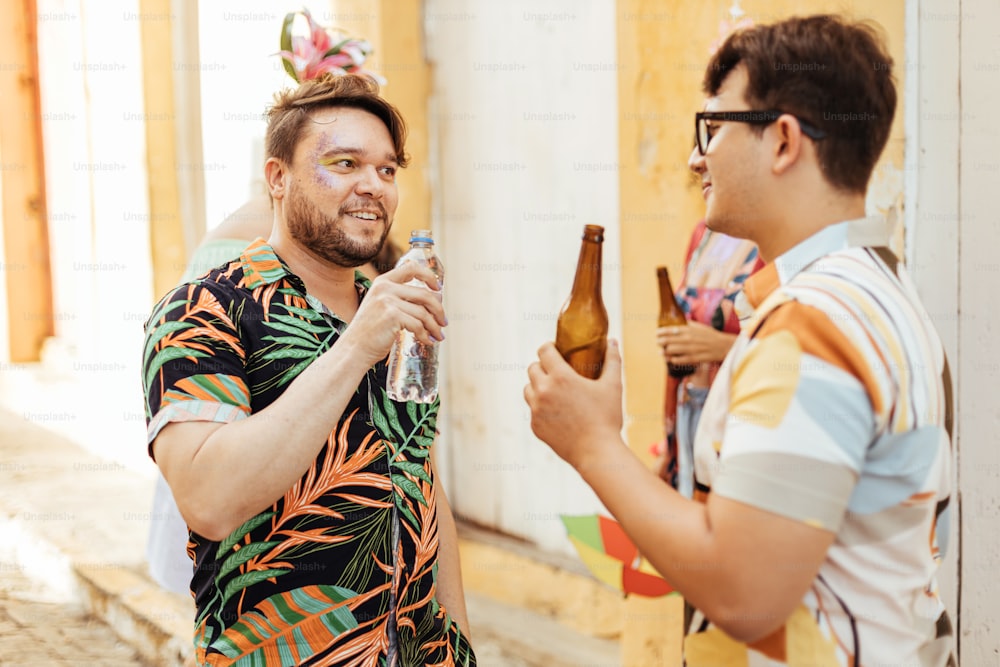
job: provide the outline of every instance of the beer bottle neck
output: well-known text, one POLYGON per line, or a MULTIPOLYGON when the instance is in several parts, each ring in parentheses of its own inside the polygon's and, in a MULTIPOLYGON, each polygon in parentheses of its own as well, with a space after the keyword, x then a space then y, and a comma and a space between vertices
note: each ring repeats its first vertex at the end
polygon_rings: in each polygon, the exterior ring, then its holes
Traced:
POLYGON ((584 238, 582 243, 572 290, 573 295, 595 295, 599 297, 601 293, 602 245, 600 241, 584 238))

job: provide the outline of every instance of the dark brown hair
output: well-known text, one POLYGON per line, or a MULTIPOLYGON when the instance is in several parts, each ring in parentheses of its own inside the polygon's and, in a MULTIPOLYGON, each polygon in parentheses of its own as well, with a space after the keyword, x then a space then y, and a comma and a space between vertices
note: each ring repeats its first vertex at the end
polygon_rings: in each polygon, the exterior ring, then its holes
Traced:
POLYGON ((797 116, 825 132, 827 136, 815 143, 821 170, 830 184, 847 191, 864 193, 876 163, 888 139, 897 99, 891 59, 876 28, 866 23, 853 23, 833 14, 790 18, 774 24, 756 26, 731 34, 710 60, 703 82, 703 91, 710 96, 716 95, 729 73, 742 64, 748 72, 746 103, 759 110, 780 110, 797 116))
POLYGON ((379 95, 379 85, 369 77, 355 74, 337 75, 327 73, 319 77, 305 81, 296 87, 276 93, 273 105, 266 112, 268 124, 265 139, 266 158, 276 157, 290 164, 310 113, 318 109, 345 107, 361 109, 372 113, 384 123, 392 139, 397 162, 400 167, 408 166, 409 156, 405 153, 406 125, 398 109, 379 95))

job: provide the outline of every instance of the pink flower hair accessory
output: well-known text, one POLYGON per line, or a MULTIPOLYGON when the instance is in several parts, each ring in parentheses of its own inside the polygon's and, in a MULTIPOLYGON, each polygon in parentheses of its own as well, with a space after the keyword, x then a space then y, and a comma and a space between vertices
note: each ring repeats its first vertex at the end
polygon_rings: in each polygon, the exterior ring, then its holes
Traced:
POLYGON ((327 72, 339 75, 356 74, 368 76, 383 86, 386 82, 384 78, 363 67, 364 62, 373 51, 371 44, 366 40, 353 38, 338 30, 323 27, 313 19, 308 9, 304 8, 299 12, 290 12, 284 18, 280 39, 280 54, 285 71, 298 83, 315 78, 327 72), (306 18, 309 31, 308 36, 292 34, 295 20, 299 13, 306 18))

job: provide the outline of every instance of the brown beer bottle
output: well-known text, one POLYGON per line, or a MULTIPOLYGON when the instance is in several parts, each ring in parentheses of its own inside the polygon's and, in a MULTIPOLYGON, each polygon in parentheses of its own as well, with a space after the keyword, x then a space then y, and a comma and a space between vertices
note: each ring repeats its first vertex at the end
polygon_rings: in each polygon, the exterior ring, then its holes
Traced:
MULTIPOLYGON (((677 326, 684 326, 688 324, 686 316, 676 300, 666 266, 658 266, 657 275, 659 287, 660 305, 660 310, 658 318, 658 327, 677 326)), ((696 365, 673 365, 668 362, 667 366, 670 376, 678 379, 683 378, 693 373, 696 369, 696 365)))
POLYGON ((585 225, 578 262, 571 293, 561 310, 558 318, 555 345, 565 360, 582 376, 595 379, 600 376, 607 344, 608 316, 602 297, 602 248, 604 227, 596 225, 585 225))

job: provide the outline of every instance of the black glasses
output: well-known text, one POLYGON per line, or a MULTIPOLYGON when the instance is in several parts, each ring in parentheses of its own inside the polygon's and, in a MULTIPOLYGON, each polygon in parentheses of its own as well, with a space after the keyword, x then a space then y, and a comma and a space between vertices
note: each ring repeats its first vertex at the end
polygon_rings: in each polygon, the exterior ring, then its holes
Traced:
MULTIPOLYGON (((696 137, 696 144, 700 154, 704 155, 713 136, 712 128, 708 125, 710 121, 720 121, 739 122, 764 126, 771 124, 787 112, 776 110, 747 110, 739 111, 700 112, 695 113, 696 137)), ((803 133, 815 141, 826 137, 826 133, 793 114, 789 114, 796 118, 803 133)))

